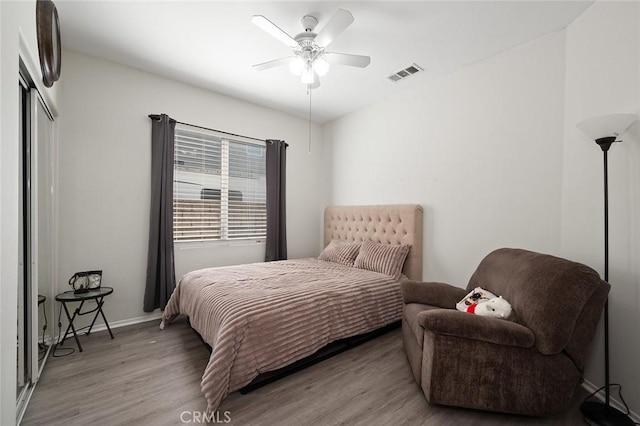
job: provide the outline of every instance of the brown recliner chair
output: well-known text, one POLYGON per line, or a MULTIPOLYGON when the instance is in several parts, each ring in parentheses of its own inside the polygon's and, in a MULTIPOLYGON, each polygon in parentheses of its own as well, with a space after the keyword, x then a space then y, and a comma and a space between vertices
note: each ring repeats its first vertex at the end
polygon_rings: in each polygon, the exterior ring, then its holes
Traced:
POLYGON ((581 381, 586 356, 610 288, 594 270, 582 264, 551 256, 518 249, 495 250, 484 258, 471 278, 466 290, 441 283, 404 282, 403 287, 404 305, 402 323, 403 345, 413 373, 428 401, 439 404, 510 413, 540 416, 552 415, 565 410, 581 381), (479 316, 455 310, 456 303, 475 287, 481 287, 503 297, 511 303, 517 319, 512 321, 479 316))

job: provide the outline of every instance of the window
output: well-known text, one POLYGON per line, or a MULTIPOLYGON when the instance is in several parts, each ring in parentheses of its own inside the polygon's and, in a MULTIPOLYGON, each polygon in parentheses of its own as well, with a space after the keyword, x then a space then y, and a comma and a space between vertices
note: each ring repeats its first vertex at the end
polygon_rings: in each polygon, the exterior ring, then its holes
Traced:
POLYGON ((261 239, 266 236, 266 197, 265 146, 230 138, 203 130, 194 130, 177 127, 175 133, 174 174, 174 242, 224 240, 261 239))

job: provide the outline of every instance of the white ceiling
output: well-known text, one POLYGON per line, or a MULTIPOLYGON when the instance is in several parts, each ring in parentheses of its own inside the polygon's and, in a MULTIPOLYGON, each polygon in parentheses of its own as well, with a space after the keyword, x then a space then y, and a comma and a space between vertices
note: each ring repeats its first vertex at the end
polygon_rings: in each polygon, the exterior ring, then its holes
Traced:
POLYGON ((365 69, 334 65, 325 77, 321 78, 321 87, 312 91, 312 120, 323 123, 407 89, 427 79, 433 79, 537 37, 564 28, 585 10, 593 1, 439 1, 352 1, 348 2, 304 1, 273 2, 217 1, 82 1, 56 0, 61 24, 63 48, 98 57, 303 117, 309 117, 309 101, 305 86, 285 66, 263 71, 253 70, 251 65, 290 55, 289 48, 250 23, 251 16, 258 13, 265 16, 292 36, 303 31, 300 19, 310 13, 318 18, 317 33, 338 8, 349 9, 356 21, 330 45, 330 51, 368 55, 372 63, 365 69), (426 71, 396 83, 389 82, 385 77, 416 62, 426 71))

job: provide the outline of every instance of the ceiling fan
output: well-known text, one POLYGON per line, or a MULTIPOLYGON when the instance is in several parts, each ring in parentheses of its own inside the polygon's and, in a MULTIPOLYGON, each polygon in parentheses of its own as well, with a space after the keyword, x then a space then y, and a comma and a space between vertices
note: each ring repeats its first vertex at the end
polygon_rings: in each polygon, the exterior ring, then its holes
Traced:
POLYGON ((316 88, 320 86, 319 77, 325 75, 328 71, 330 64, 351 66, 363 68, 370 64, 370 57, 359 55, 329 52, 325 50, 333 40, 347 28, 355 20, 349 11, 339 8, 318 34, 313 31, 318 23, 317 17, 306 15, 301 19, 304 31, 293 38, 262 15, 255 15, 251 18, 252 23, 283 43, 292 50, 293 56, 285 57, 254 65, 255 69, 264 70, 279 66, 288 64, 291 71, 296 75, 300 75, 302 83, 307 85, 311 88, 316 88))

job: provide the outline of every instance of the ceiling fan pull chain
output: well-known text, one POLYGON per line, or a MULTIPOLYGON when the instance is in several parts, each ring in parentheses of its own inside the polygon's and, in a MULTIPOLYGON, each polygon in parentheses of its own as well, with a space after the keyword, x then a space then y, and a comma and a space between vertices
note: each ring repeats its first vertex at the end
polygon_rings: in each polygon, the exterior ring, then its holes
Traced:
POLYGON ((308 134, 308 153, 310 156, 311 152, 311 128, 312 124, 311 119, 311 86, 309 83, 307 86, 307 93, 309 97, 309 113, 308 134))

